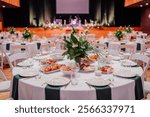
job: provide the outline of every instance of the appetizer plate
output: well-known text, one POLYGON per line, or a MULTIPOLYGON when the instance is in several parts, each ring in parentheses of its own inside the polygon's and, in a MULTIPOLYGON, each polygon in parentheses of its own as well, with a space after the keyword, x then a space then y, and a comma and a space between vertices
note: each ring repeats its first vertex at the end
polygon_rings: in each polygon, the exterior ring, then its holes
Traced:
POLYGON ((120 70, 116 71, 112 74, 119 77, 128 78, 132 78, 136 76, 137 74, 129 70, 120 70))
POLYGON ((38 75, 38 71, 33 69, 26 69, 18 74, 22 77, 28 78, 33 77, 34 77, 38 75))
POLYGON ((54 78, 48 81, 47 82, 48 85, 55 86, 64 86, 70 83, 70 80, 66 78, 62 77, 58 77, 60 78, 54 78))
POLYGON ((86 83, 92 86, 98 86, 96 87, 100 86, 98 87, 108 86, 111 82, 109 80, 105 80, 98 78, 92 78, 94 79, 87 80, 86 83))

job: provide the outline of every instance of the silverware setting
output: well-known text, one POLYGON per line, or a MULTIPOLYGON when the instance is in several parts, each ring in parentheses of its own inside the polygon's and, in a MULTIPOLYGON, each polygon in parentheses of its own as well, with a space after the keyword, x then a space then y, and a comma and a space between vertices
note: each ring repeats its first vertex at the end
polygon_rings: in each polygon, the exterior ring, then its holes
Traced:
POLYGON ((91 89, 92 88, 91 85, 89 85, 85 80, 85 84, 87 84, 87 86, 91 89))

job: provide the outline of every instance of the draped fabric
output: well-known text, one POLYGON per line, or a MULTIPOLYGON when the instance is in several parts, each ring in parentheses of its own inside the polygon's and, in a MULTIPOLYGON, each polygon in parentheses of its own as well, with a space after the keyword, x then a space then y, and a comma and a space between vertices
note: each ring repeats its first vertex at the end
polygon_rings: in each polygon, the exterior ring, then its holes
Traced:
MULTIPOLYGON (((95 4, 95 17, 94 15, 95 21, 96 19, 99 23, 100 21, 100 24, 104 26, 108 26, 115 25, 115 0, 93 0, 96 2, 92 3, 93 1, 91 0, 91 4, 95 4)), ((92 9, 91 14, 92 12, 94 13, 92 9)))
POLYGON ((29 12, 30 16, 30 26, 38 26, 36 27, 42 26, 44 22, 49 21, 51 21, 53 17, 56 10, 55 11, 56 1, 54 0, 29 0, 29 8, 30 14, 29 12))
MULTIPOLYGON (((56 0, 29 0, 30 21, 30 25, 33 26, 42 26, 44 22, 49 21, 53 22, 52 21, 55 16, 59 14, 56 14, 56 0)), ((89 0, 90 4, 90 11, 89 18, 98 22, 102 25, 105 26, 110 26, 115 25, 115 0, 89 0)), ((69 13, 68 16, 70 15, 69 13)), ((83 18, 82 20, 84 20, 83 18)))

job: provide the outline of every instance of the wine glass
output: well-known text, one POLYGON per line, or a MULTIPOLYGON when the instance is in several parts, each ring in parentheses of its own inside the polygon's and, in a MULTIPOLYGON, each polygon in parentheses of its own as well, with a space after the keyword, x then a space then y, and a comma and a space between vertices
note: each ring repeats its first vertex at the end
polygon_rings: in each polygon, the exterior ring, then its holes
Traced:
POLYGON ((71 84, 73 85, 77 85, 78 83, 77 76, 76 78, 77 74, 77 73, 79 70, 80 69, 78 64, 72 63, 71 64, 72 69, 70 73, 71 84))

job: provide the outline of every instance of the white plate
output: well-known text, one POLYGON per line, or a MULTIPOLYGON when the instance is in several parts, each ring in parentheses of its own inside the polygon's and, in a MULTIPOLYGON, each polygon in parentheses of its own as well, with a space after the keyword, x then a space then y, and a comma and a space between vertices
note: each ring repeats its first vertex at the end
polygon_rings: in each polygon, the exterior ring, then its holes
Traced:
POLYGON ((41 60, 46 58, 46 56, 36 56, 32 58, 36 60, 41 60))
POLYGON ((64 86, 70 83, 70 80, 66 78, 62 77, 58 78, 54 78, 48 81, 47 82, 48 85, 55 86, 64 86))
POLYGON ((132 70, 128 70, 120 69, 122 70, 114 71, 113 75, 114 74, 115 76, 127 78, 132 78, 136 76, 137 74, 131 71, 132 70))
POLYGON ((38 75, 38 71, 33 69, 26 69, 18 74, 22 77, 26 77, 26 78, 30 77, 34 77, 38 75))
POLYGON ((98 78, 92 78, 94 79, 87 80, 86 83, 93 86, 102 86, 100 87, 104 86, 108 86, 110 83, 110 81, 109 80, 105 80, 98 78))
POLYGON ((123 59, 123 57, 117 56, 113 56, 112 58, 114 61, 118 61, 123 59))
POLYGON ((28 67, 33 66, 33 63, 31 63, 28 61, 24 61, 19 63, 18 62, 17 66, 24 67, 28 67))
POLYGON ((53 57, 51 58, 58 60, 63 60, 65 58, 61 55, 63 54, 55 54, 51 56, 53 57))
POLYGON ((134 62, 129 60, 123 60, 122 63, 123 66, 132 67, 137 66, 137 63, 134 62))

